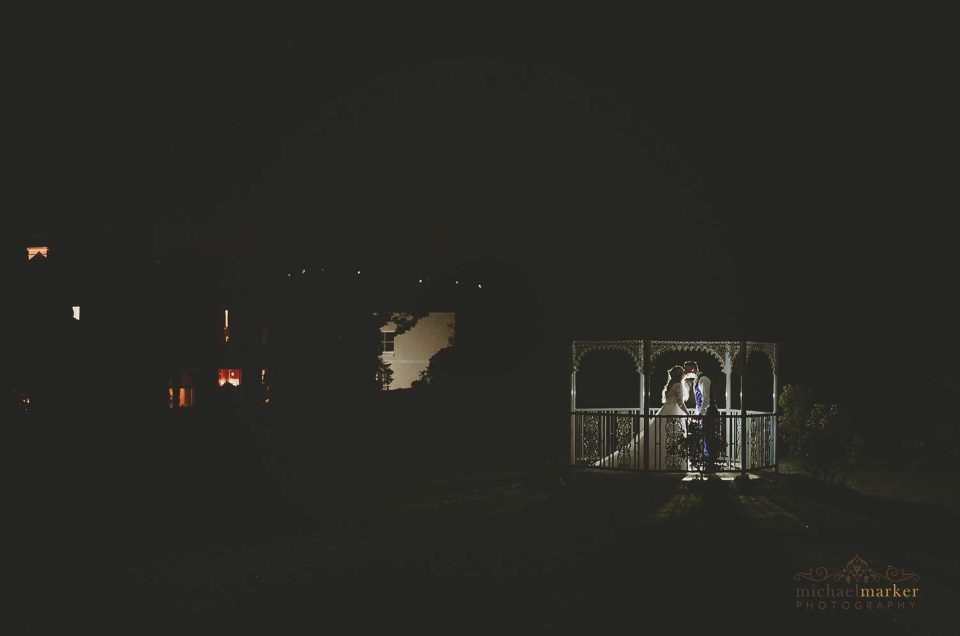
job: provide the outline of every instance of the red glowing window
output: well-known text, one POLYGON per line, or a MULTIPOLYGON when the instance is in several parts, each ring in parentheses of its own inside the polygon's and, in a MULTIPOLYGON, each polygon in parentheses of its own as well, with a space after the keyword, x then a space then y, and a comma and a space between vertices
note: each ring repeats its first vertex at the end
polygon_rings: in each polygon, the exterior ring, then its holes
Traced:
POLYGON ((218 386, 223 386, 228 383, 234 386, 239 386, 241 382, 242 370, 240 369, 227 369, 223 368, 219 370, 218 386))

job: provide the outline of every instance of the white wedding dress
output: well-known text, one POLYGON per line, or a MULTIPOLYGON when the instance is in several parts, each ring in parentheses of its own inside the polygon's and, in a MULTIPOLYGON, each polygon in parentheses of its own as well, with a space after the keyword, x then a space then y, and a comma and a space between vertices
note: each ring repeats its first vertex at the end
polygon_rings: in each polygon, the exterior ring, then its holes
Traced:
MULTIPOLYGON (((686 469, 685 462, 668 451, 670 439, 685 435, 688 412, 684 404, 685 392, 684 382, 675 382, 667 393, 665 402, 649 421, 650 442, 648 448, 647 464, 650 470, 680 471, 686 469)), ((628 445, 594 462, 592 466, 615 467, 631 466, 642 468, 642 463, 638 467, 636 454, 644 445, 643 423, 641 417, 639 433, 635 434, 628 445)))

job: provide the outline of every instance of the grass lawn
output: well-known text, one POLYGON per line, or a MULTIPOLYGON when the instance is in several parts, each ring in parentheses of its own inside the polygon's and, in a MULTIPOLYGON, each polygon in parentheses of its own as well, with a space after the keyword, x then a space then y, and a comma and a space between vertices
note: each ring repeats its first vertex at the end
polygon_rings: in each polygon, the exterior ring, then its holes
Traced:
MULTIPOLYGON (((858 463, 845 483, 846 487, 861 494, 887 498, 898 501, 924 503, 942 507, 955 514, 960 514, 960 481, 955 477, 951 479, 944 479, 931 470, 913 469, 891 462, 865 460, 858 463)), ((780 472, 786 474, 801 474, 797 464, 787 459, 780 462, 780 472)))
POLYGON ((238 502, 233 514, 245 523, 223 523, 174 540, 163 550, 139 549, 137 537, 128 537, 123 550, 72 554, 60 563, 38 545, 28 545, 8 570, 7 619, 14 621, 7 633, 49 632, 52 627, 97 625, 99 633, 374 633, 412 631, 422 634, 502 634, 729 631, 740 634, 886 632, 929 634, 958 632, 960 565, 954 546, 960 523, 940 508, 818 484, 797 475, 770 475, 748 482, 688 483, 675 476, 576 471, 559 479, 539 469, 531 472, 502 470, 434 482, 427 487, 331 507, 327 518, 304 519, 274 501, 238 502), (794 574, 819 566, 838 569, 857 554, 877 568, 898 565, 920 575, 919 607, 911 611, 849 612, 798 611, 796 607, 794 574))

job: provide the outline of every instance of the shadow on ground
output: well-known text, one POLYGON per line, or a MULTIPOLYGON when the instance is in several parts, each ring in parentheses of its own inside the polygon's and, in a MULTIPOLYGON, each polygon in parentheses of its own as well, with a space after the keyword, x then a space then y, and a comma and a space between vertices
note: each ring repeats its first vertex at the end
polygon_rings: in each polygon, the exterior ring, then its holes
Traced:
POLYGON ((205 632, 210 633, 287 633, 304 628, 352 633, 410 629, 429 634, 519 634, 637 630, 754 633, 840 633, 855 629, 909 633, 955 633, 959 566, 951 544, 959 523, 935 508, 887 501, 815 484, 801 478, 772 475, 748 482, 682 483, 678 477, 589 471, 557 476, 510 474, 486 481, 449 483, 379 499, 371 496, 331 508, 326 518, 305 519, 271 503, 240 502, 261 525, 205 531, 189 539, 181 537, 163 549, 138 550, 136 540, 123 541, 124 548, 79 555, 61 564, 10 557, 22 577, 7 596, 8 606, 31 589, 47 601, 33 603, 11 633, 27 633, 55 620, 135 633, 205 632), (876 566, 897 565, 919 574, 922 593, 913 611, 797 611, 793 575, 819 565, 837 569, 857 554, 876 566))

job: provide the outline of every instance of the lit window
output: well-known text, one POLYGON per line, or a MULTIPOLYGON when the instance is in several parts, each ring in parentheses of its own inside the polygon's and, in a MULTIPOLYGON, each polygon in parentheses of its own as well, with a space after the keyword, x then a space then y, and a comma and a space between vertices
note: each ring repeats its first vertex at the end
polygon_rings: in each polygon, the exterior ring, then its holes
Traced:
POLYGON ((241 382, 241 377, 242 373, 241 369, 230 369, 222 368, 219 370, 218 385, 221 387, 228 383, 234 386, 239 386, 241 382))
POLYGON ((381 345, 380 350, 381 354, 393 355, 395 351, 395 332, 389 331, 381 331, 381 345))
POLYGON ((193 406, 194 400, 194 389, 191 387, 181 387, 179 390, 179 398, 178 405, 182 408, 188 408, 193 406))
POLYGON ((224 308, 224 323, 223 327, 224 339, 224 343, 229 342, 230 335, 229 322, 229 310, 224 308))
POLYGON ((80 307, 78 306, 73 306, 72 309, 73 317, 76 321, 80 319, 80 307))
POLYGON ((31 260, 38 255, 39 255, 45 258, 48 256, 48 246, 30 246, 26 248, 28 260, 31 260))
POLYGON ((176 384, 172 379, 169 382, 168 394, 169 404, 169 408, 189 408, 194 406, 195 397, 192 378, 188 373, 180 373, 176 384))

